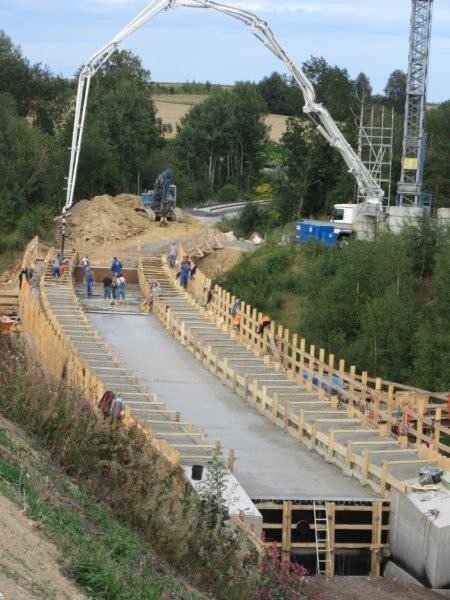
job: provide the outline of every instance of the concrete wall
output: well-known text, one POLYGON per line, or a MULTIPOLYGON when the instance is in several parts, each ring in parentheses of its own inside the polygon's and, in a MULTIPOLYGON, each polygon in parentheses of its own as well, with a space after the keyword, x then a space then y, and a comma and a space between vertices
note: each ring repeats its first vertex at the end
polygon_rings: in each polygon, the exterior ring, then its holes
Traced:
POLYGON ((421 207, 407 206, 392 206, 388 208, 388 216, 386 224, 389 230, 394 233, 398 233, 406 226, 416 225, 418 221, 423 215, 423 210, 421 207))
POLYGON ((401 494, 395 491, 391 492, 391 521, 390 544, 393 560, 402 564, 420 580, 434 588, 446 587, 450 585, 450 491, 441 486, 437 492, 425 493, 412 492, 408 494, 401 494), (426 514, 431 508, 440 511, 437 518, 426 514))
POLYGON ((437 210, 437 214, 438 222, 442 225, 450 226, 450 208, 440 208, 437 210))
MULTIPOLYGON (((96 283, 101 283, 104 277, 108 276, 112 276, 111 271, 109 267, 91 267, 91 270, 94 272, 95 276, 96 283)), ((136 269, 123 269, 123 273, 127 283, 133 284, 138 283, 138 277, 136 269)), ((74 270, 74 279, 76 283, 80 283, 84 281, 84 272, 82 267, 77 266, 74 270)))
MULTIPOLYGON (((243 522, 249 527, 258 538, 261 538, 263 519, 261 514, 233 474, 229 471, 225 471, 223 482, 224 487, 223 496, 230 515, 238 518, 242 518, 243 522)), ((186 478, 195 490, 201 490, 204 485, 208 475, 208 468, 204 467, 202 480, 192 480, 192 467, 183 467, 186 478)))

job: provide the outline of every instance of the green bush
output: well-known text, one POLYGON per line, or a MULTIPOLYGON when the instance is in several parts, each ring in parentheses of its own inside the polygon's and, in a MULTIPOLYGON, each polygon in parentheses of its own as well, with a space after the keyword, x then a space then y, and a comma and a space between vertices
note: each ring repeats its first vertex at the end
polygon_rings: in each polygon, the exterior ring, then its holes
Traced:
POLYGON ((53 218, 50 210, 43 206, 37 206, 24 214, 20 217, 17 223, 17 229, 21 237, 27 241, 37 235, 42 238, 47 239, 53 227, 53 218))
POLYGON ((239 200, 239 192, 236 186, 230 183, 227 183, 221 188, 216 192, 216 198, 220 204, 221 203, 235 202, 239 200))

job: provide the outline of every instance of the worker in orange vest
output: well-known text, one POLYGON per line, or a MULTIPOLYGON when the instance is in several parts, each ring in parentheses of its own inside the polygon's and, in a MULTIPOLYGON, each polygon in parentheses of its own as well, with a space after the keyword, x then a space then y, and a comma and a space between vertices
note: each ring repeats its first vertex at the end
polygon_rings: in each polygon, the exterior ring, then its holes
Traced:
POLYGON ((232 325, 236 332, 239 330, 241 321, 241 316, 240 312, 237 312, 232 323, 232 325))
POLYGON ((260 320, 257 329, 257 333, 261 335, 263 334, 265 328, 271 324, 271 320, 267 315, 263 315, 260 320))

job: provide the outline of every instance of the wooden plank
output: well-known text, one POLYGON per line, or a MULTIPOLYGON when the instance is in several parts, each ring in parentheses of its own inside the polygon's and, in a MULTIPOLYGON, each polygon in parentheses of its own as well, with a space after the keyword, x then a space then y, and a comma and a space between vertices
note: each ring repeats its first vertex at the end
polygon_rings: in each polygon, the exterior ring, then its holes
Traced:
POLYGON ((371 527, 372 531, 371 565, 370 576, 373 577, 380 577, 380 551, 382 539, 382 504, 379 502, 373 502, 372 523, 371 527))

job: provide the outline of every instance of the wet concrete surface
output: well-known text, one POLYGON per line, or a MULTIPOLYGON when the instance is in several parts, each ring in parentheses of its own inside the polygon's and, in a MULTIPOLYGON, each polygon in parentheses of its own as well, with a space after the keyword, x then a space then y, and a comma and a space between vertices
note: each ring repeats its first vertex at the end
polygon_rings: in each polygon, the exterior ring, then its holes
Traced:
POLYGON ((354 480, 343 475, 341 471, 267 421, 218 380, 172 337, 152 315, 122 315, 114 314, 90 314, 89 317, 111 348, 151 391, 167 402, 169 409, 181 411, 181 419, 197 426, 206 428, 208 444, 220 439, 225 456, 232 447, 236 452, 235 475, 251 498, 337 499, 368 500, 378 498, 371 491, 364 488, 354 480))

